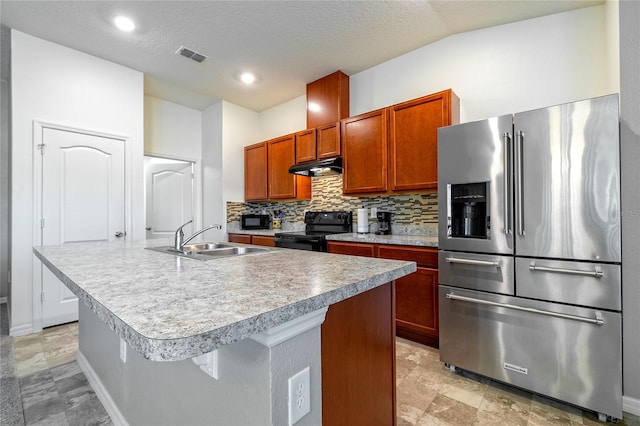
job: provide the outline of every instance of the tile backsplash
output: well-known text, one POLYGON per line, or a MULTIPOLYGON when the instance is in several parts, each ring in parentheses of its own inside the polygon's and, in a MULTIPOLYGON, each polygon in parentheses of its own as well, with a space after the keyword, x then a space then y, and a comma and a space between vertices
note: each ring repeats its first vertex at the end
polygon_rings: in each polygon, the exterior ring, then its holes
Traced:
POLYGON ((436 236, 438 217, 437 193, 362 197, 343 196, 342 191, 342 175, 332 176, 312 179, 312 199, 303 201, 245 203, 241 202, 227 202, 227 224, 239 221, 241 214, 253 213, 258 214, 265 212, 271 214, 276 210, 281 210, 285 213, 283 224, 303 223, 305 210, 320 211, 334 211, 338 210, 353 211, 354 224, 356 220, 356 209, 377 207, 378 211, 387 211, 392 213, 392 233, 436 236))

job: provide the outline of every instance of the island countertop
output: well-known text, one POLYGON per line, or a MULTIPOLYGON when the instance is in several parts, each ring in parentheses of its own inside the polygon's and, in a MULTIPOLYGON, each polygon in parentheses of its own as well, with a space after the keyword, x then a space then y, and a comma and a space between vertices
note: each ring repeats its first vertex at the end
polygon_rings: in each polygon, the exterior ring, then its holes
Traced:
POLYGON ((123 241, 67 244, 60 246, 34 247, 34 253, 91 311, 145 358, 156 361, 173 361, 195 357, 261 332, 311 312, 328 306, 416 271, 416 264, 411 262, 377 259, 277 248, 254 254, 221 258, 203 261, 147 250, 147 246, 171 245, 168 241, 149 240, 132 242, 123 241))

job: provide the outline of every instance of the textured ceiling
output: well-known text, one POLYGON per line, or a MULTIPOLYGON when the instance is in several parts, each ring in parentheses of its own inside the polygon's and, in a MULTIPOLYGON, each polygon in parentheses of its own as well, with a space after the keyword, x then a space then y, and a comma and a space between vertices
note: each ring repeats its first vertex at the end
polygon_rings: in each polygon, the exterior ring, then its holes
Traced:
POLYGON ((0 5, 0 22, 5 26, 142 71, 145 75, 145 93, 202 110, 221 99, 259 111, 304 94, 306 84, 337 70, 351 75, 430 43, 453 34, 600 4, 605 0, 504 0, 354 1, 25 1, 1 0, 0 5), (124 14, 136 21, 137 29, 131 34, 121 33, 110 24, 115 14, 124 14), (202 65, 174 53, 182 45, 209 57, 202 65), (251 70, 258 77, 254 86, 246 86, 239 82, 238 73, 251 70))

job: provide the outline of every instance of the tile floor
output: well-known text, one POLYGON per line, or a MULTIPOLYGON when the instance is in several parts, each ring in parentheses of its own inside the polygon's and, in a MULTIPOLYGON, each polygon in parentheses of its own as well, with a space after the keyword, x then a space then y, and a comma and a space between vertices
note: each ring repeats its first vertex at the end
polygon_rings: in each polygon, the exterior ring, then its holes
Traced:
MULTIPOLYGON (((470 373, 452 373, 440 363, 438 350, 398 338, 396 347, 397 357, 397 426, 418 425, 453 426, 476 425, 594 425, 601 424, 592 413, 497 383, 470 373)), ((2 327, 2 411, 0 425, 111 425, 111 421, 75 361, 77 346, 77 322, 47 329, 27 336, 9 337, 2 327), (17 386, 12 390, 12 377, 17 378, 17 386), (17 393, 15 400, 11 401, 11 392, 17 393)), ((640 426, 640 417, 625 414, 624 418, 618 421, 617 425, 640 426)))

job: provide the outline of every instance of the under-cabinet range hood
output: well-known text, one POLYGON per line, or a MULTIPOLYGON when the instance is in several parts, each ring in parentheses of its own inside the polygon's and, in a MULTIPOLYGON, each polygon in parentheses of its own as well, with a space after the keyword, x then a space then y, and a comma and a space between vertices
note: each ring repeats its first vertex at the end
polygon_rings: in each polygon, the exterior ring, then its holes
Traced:
POLYGON ((294 165, 289 168, 289 173, 312 177, 319 177, 333 175, 342 173, 342 157, 335 157, 331 158, 319 160, 294 165))

